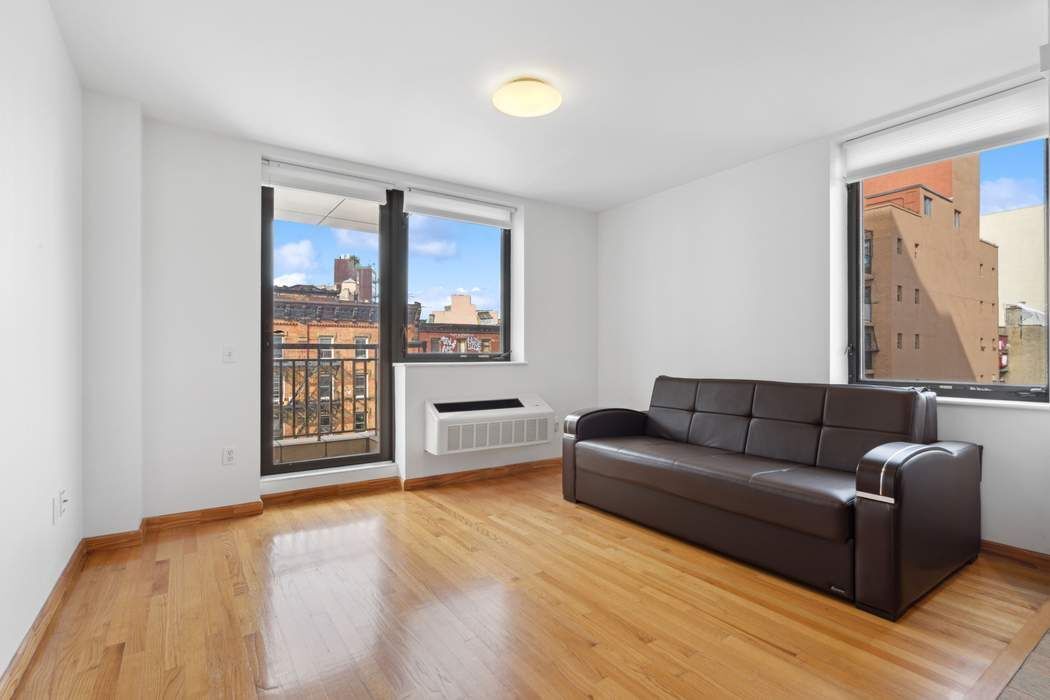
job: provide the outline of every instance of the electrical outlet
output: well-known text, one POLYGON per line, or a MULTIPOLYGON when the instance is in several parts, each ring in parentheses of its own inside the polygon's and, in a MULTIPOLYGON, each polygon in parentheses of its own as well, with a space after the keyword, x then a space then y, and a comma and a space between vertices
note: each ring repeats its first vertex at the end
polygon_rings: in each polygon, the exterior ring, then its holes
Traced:
POLYGON ((58 517, 60 518, 65 515, 70 498, 66 489, 60 489, 58 496, 58 517))
POLYGON ((234 465, 236 462, 236 448, 232 446, 223 447, 221 462, 224 465, 234 465))
POLYGON ((236 349, 234 346, 226 345, 222 347, 222 363, 235 363, 237 360, 236 353, 236 349))

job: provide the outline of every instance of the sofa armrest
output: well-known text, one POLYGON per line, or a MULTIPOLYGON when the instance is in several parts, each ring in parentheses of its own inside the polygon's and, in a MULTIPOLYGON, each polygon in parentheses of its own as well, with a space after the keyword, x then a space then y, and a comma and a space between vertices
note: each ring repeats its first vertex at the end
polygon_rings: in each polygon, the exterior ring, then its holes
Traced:
POLYGON ((855 525, 855 592, 857 605, 889 619, 896 619, 912 604, 952 573, 975 558, 980 547, 980 506, 981 448, 974 444, 959 442, 940 442, 929 444, 894 442, 875 447, 861 459, 856 475, 855 525))
POLYGON ((566 500, 575 502, 575 445, 578 441, 603 437, 638 435, 644 434, 648 415, 645 412, 622 408, 590 408, 574 411, 567 415, 564 422, 563 443, 563 496, 566 500))

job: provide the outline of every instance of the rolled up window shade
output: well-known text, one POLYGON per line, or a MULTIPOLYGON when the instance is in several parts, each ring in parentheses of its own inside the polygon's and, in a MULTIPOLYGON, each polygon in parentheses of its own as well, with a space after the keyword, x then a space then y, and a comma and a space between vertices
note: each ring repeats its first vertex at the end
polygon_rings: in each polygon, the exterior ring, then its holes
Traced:
POLYGON ((385 182, 270 160, 263 160, 263 185, 281 186, 327 194, 349 197, 384 204, 387 200, 386 191, 394 186, 385 182))
POLYGON ((1048 132, 1048 81, 1041 78, 1028 83, 846 141, 843 145, 847 181, 853 182, 902 169, 955 157, 1011 143, 1045 137, 1048 132))
POLYGON ((419 190, 410 190, 405 193, 404 208, 407 212, 470 222, 497 227, 503 229, 511 228, 514 208, 503 205, 419 190))

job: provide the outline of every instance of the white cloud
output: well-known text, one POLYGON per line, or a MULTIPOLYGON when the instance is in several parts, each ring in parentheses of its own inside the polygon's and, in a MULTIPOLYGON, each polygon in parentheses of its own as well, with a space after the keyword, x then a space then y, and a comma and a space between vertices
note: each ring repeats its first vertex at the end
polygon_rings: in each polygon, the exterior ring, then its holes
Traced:
POLYGON ((453 241, 438 239, 433 240, 411 241, 409 245, 410 252, 428 257, 443 258, 449 258, 455 256, 457 252, 457 244, 453 241))
POLYGON ((1037 180, 1028 178, 1022 179, 1007 177, 1002 177, 995 179, 982 181, 980 189, 981 205, 981 213, 986 214, 1038 205, 1043 203, 1043 189, 1037 180))
POLYGON ((284 274, 274 278, 273 283, 274 286, 292 286, 306 283, 306 274, 299 272, 295 273, 284 274))
POLYGON ((378 250, 379 238, 378 234, 370 234, 357 231, 342 229, 333 229, 334 234, 336 239, 339 244, 350 247, 363 248, 374 250, 378 250))
POLYGON ((316 253, 311 240, 305 239, 294 243, 287 243, 279 247, 276 251, 276 257, 278 265, 281 269, 296 271, 310 269, 316 265, 316 253))

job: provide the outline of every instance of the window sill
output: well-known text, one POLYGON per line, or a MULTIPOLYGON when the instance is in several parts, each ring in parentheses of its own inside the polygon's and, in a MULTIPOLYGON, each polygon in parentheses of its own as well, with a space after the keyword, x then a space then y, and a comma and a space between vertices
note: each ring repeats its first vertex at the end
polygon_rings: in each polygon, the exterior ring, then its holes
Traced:
POLYGON ((938 396, 937 401, 938 405, 995 408, 1000 409, 1012 409, 1046 411, 1050 411, 1050 404, 1043 402, 1017 401, 986 399, 975 399, 959 397, 947 397, 938 396))
POLYGON ((269 494, 327 485, 358 482, 397 474, 397 464, 390 461, 367 464, 312 470, 265 476, 260 478, 260 490, 262 494, 269 494))
POLYGON ((398 367, 494 367, 517 366, 525 366, 529 362, 523 361, 468 361, 458 362, 454 361, 448 362, 394 362, 391 366, 398 367))

